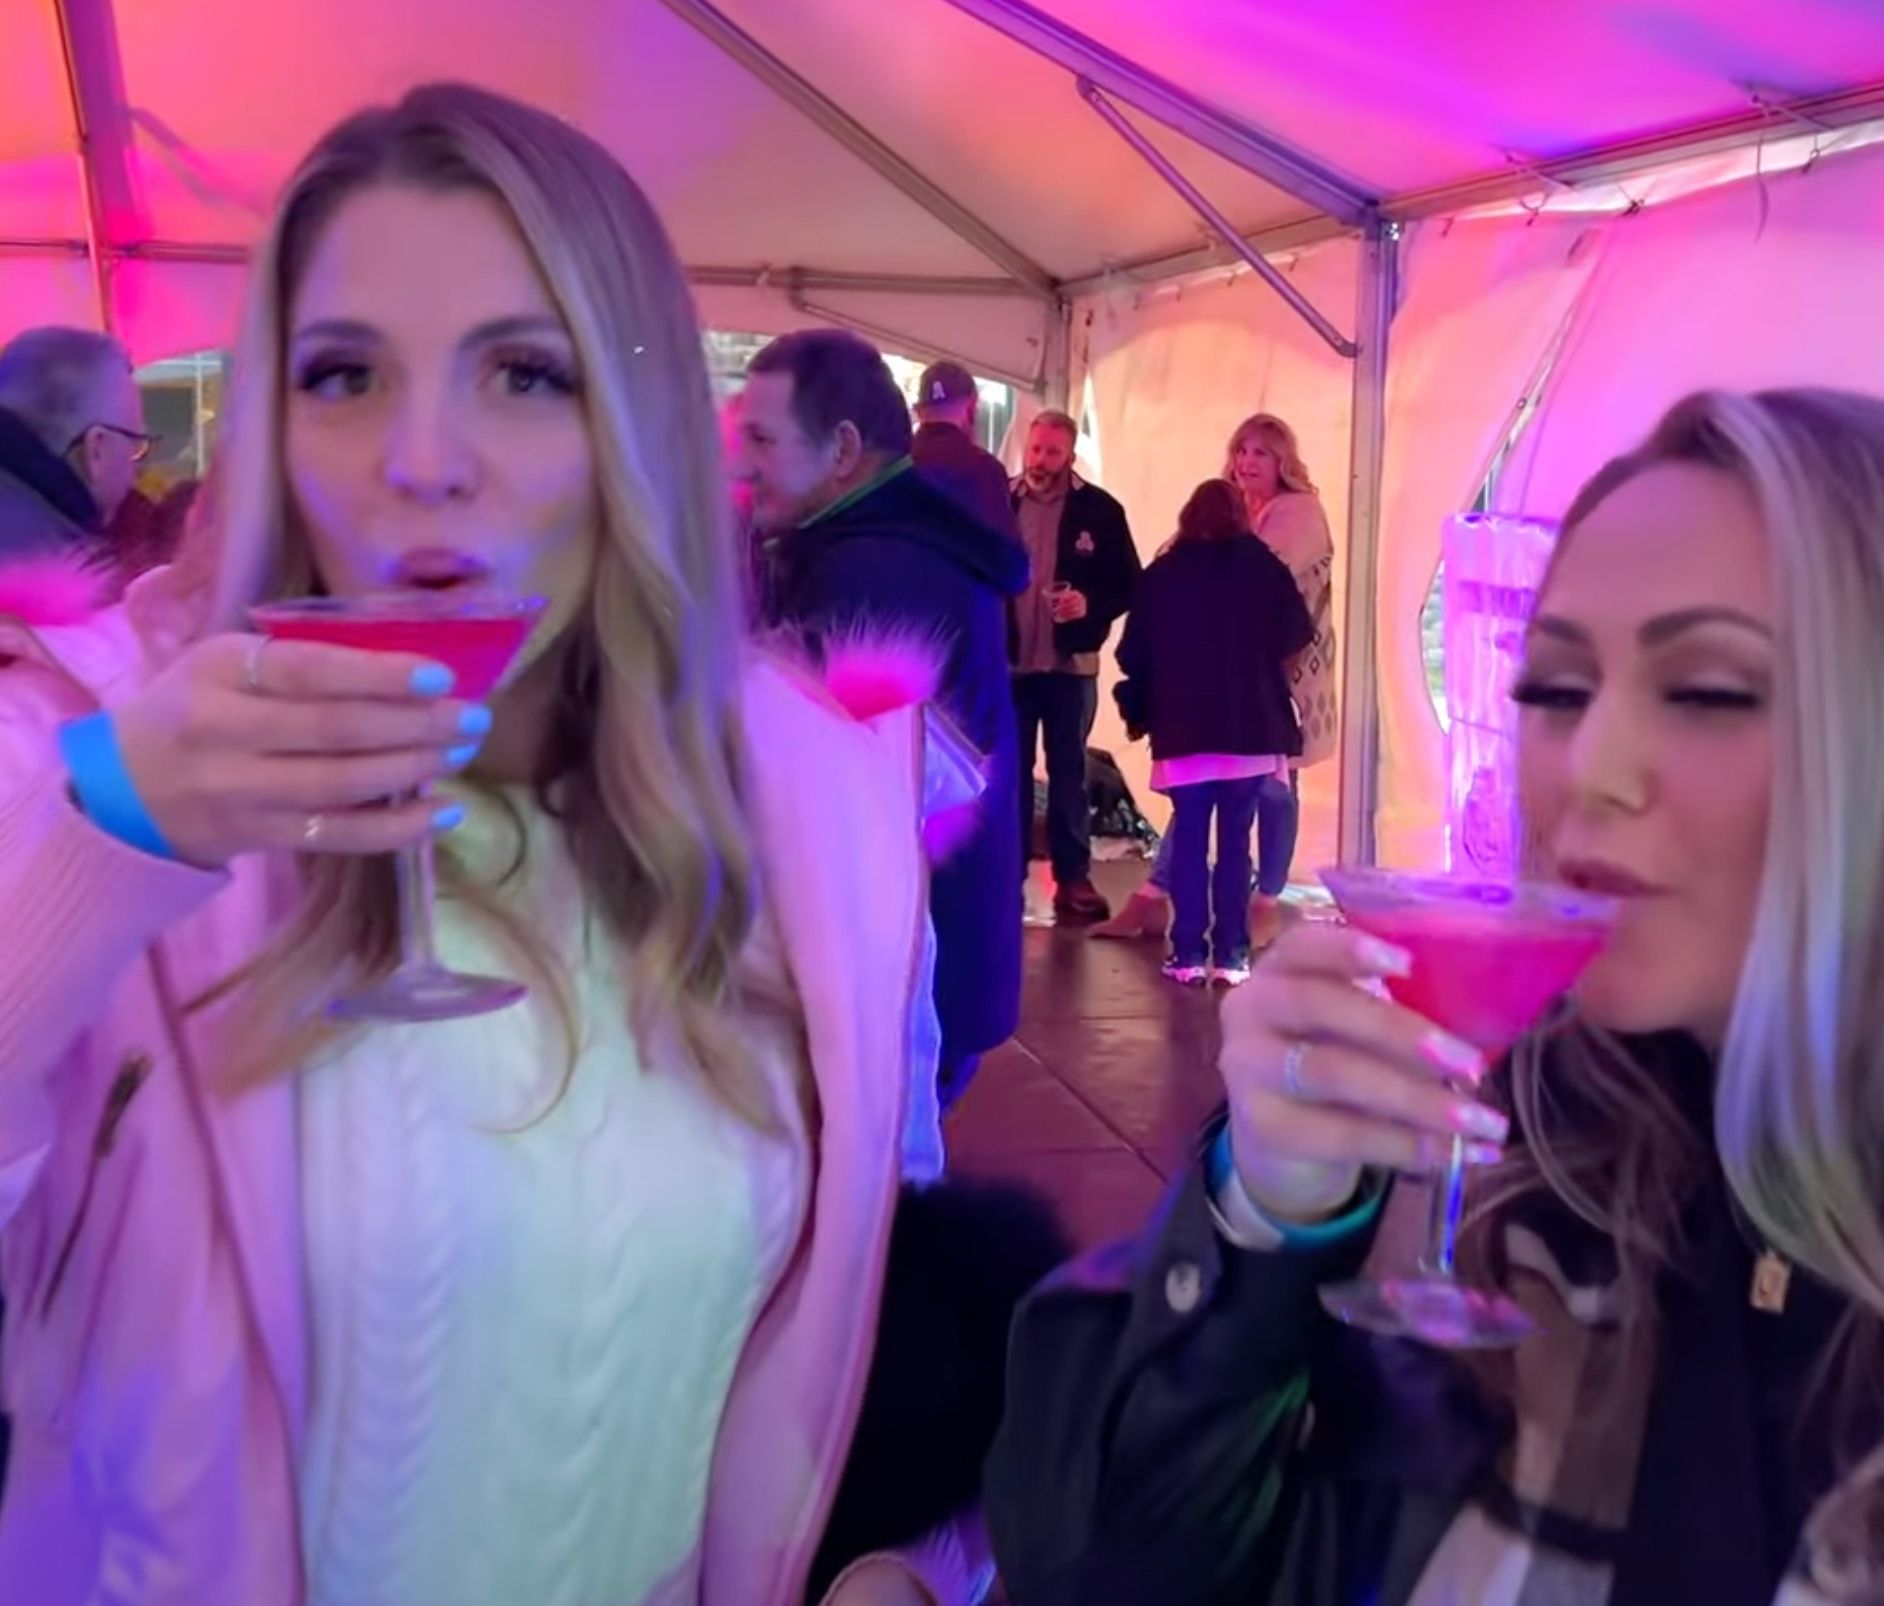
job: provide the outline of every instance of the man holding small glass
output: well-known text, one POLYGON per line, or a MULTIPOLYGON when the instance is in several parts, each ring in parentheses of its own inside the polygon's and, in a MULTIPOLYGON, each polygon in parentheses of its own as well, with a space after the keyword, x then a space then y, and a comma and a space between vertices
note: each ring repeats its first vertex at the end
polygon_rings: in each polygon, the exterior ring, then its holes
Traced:
POLYGON ((1090 819, 1085 778, 1085 747, 1096 715, 1099 656, 1115 622, 1128 611, 1141 567, 1124 510, 1117 500, 1073 471, 1078 426, 1066 413, 1050 411, 1036 417, 1029 432, 1024 472, 1013 484, 1014 507, 1031 566, 1029 589, 1013 603, 1013 682, 1020 743, 1020 800, 1024 854, 1031 854, 1034 815, 1033 772, 1036 748, 1044 744, 1048 783, 1048 844, 1056 887, 1055 914, 1062 922, 1087 923, 1105 920, 1111 910, 1091 882, 1090 819))

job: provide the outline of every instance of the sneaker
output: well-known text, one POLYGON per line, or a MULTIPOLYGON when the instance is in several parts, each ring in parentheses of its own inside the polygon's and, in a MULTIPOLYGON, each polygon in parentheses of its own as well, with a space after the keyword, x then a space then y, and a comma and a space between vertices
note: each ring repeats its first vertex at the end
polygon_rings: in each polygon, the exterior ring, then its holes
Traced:
POLYGON ((1162 968, 1162 973, 1168 979, 1185 987, 1201 987, 1207 984, 1210 977, 1210 969, 1202 964, 1182 963, 1174 958, 1166 961, 1162 968))
POLYGON ((1112 912, 1109 904, 1087 878, 1060 885, 1055 892, 1054 907, 1056 917, 1065 923, 1090 924, 1108 920, 1112 912))
POLYGON ((1214 964, 1210 967, 1209 978, 1212 984, 1232 988, 1239 987, 1249 981, 1253 969, 1249 958, 1245 956, 1234 959, 1227 963, 1214 964))

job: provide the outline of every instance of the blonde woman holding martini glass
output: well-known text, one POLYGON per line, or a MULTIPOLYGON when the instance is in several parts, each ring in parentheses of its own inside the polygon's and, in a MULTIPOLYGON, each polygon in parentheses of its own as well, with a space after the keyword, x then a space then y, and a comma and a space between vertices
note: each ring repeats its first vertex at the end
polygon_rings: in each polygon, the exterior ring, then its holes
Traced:
POLYGON ((1589 483, 1570 509, 1529 630, 1518 698, 1521 793, 1545 874, 1618 905, 1611 931, 1567 1003, 1494 1065, 1370 983, 1407 975, 1413 956, 1356 927, 1299 927, 1223 1007, 1226 1112, 1141 1245, 1048 1284, 1021 1314, 1014 1343, 1008 1419, 990 1467, 989 1509, 1005 1583, 1018 1606, 1091 1599, 1200 1606, 1533 1606, 1822 1606, 1884 1599, 1884 1021, 1879 1008, 1884 754, 1884 400, 1828 391, 1692 397, 1589 483), (1425 1190, 1388 1181, 1440 1171, 1460 1138, 1474 1163, 1456 1269, 1463 1283, 1503 1289, 1533 1324, 1515 1350, 1473 1354, 1343 1326, 1322 1303, 1336 1284, 1404 1273, 1421 1235, 1425 1190))
MULTIPOLYGON (((917 679, 858 719, 806 671, 741 648, 735 552, 700 340, 683 274, 648 202, 606 151, 545 113, 465 87, 431 86, 334 128, 296 170, 259 248, 220 452, 181 562, 90 623, 0 637, 0 1275, 8 1297, 3 1380, 15 1438, 0 1521, 0 1590, 45 1606, 317 1606, 544 1601, 800 1606, 836 1494, 869 1369, 910 1089, 934 1079, 921 818, 972 793, 972 758, 923 712, 917 679), (425 654, 253 635, 254 607, 324 596, 349 604, 389 591, 543 599, 520 653, 485 703, 425 654), (472 1021, 338 1021, 327 1006, 391 974, 403 926, 389 854, 438 842, 437 958, 456 972, 526 983, 530 999, 472 1021)), ((832 1571, 831 1606, 965 1602, 979 1588, 980 1529, 968 1510, 832 1571)))

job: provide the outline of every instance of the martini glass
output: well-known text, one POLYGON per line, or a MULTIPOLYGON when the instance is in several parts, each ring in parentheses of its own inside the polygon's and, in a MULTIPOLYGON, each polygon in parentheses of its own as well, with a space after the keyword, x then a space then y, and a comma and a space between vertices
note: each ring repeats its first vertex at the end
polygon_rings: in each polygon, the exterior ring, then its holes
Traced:
MULTIPOLYGON (((355 598, 304 598, 259 605, 250 612, 254 627, 272 640, 313 642, 362 650, 416 655, 444 665, 453 673, 456 696, 484 702, 496 689, 523 646, 544 604, 541 598, 513 599, 486 590, 414 591, 383 592, 355 598)), ((400 960, 386 978, 328 1002, 329 1017, 345 1021, 425 1022, 481 1015, 506 1008, 527 997, 528 988, 513 980, 454 972, 437 956, 434 924, 435 870, 433 842, 430 837, 395 856, 399 889, 400 960)))
MULTIPOLYGON (((1601 948, 1617 911, 1613 901, 1560 886, 1357 868, 1322 870, 1321 878, 1352 925, 1411 954, 1411 974, 1385 982, 1393 1000, 1474 1045, 1491 1061, 1506 1052, 1552 1002, 1568 991, 1601 948)), ((1329 1285, 1320 1292, 1324 1306, 1342 1321, 1371 1331, 1457 1349, 1512 1348, 1536 1329, 1521 1307, 1498 1291, 1472 1287, 1457 1279, 1455 1252, 1468 1175, 1465 1140, 1455 1136, 1444 1172, 1435 1184, 1425 1247, 1416 1275, 1329 1285)))

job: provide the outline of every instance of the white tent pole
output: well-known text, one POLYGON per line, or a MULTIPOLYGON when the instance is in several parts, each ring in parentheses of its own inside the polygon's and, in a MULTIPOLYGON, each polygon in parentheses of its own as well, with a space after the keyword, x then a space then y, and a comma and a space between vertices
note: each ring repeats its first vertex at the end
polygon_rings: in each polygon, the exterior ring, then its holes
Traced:
POLYGON ((1356 355, 1356 343, 1345 336, 1277 269, 1248 244, 1226 216, 1089 80, 1081 79, 1078 91, 1095 112, 1195 211, 1205 224, 1340 355, 1349 359, 1356 355))
POLYGON ((1007 239, 940 188, 706 0, 662 0, 665 5, 908 197, 1003 269, 1008 275, 1046 300, 1056 296, 1056 282, 1048 272, 1007 239))
POLYGON ((1358 300, 1358 352, 1354 363, 1351 418, 1350 485, 1342 654, 1341 760, 1338 819, 1339 854, 1343 863, 1363 865, 1375 862, 1379 740, 1377 620, 1380 525, 1389 334, 1398 292, 1399 223, 1376 219, 1363 231, 1358 300))
POLYGON ((120 207, 129 199, 130 187, 122 137, 113 140, 109 132, 122 126, 122 101, 113 92, 115 54, 109 0, 53 0, 74 129, 86 232, 84 244, 91 272, 100 327, 109 333, 115 324, 111 280, 111 248, 104 191, 109 184, 120 207))
POLYGON ((950 4, 1049 60, 1326 215, 1350 226, 1361 226, 1375 198, 1300 151, 1210 105, 1021 0, 947 0, 950 4))
POLYGON ((1049 314, 1043 359, 1041 383, 1035 388, 1046 408, 1071 413, 1075 404, 1071 391, 1075 307, 1070 298, 1062 301, 1049 314))

